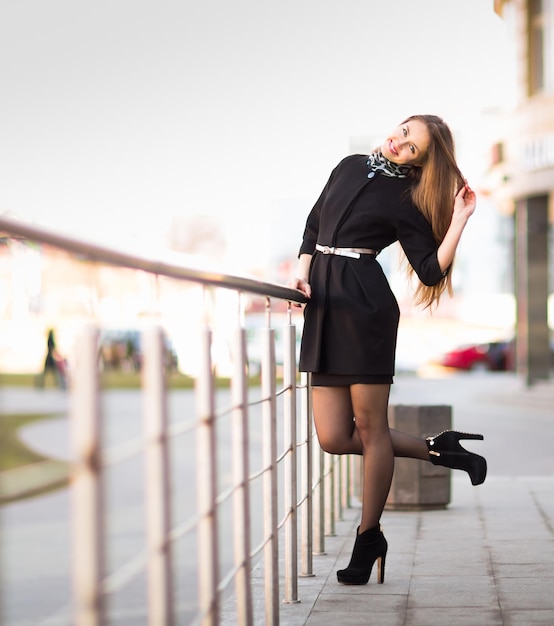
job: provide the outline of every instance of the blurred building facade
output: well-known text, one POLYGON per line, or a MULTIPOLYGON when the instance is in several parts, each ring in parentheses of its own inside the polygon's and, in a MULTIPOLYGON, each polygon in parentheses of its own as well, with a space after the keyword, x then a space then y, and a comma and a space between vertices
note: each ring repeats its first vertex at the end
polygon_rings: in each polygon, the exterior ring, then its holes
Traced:
POLYGON ((497 206, 502 212, 513 216, 515 236, 514 243, 514 271, 517 308, 517 370, 526 377, 528 384, 550 376, 551 363, 550 351, 551 333, 548 322, 548 301, 554 285, 553 225, 554 219, 554 0, 494 0, 494 10, 506 21, 514 46, 517 87, 516 103, 507 116, 502 136, 491 148, 491 168, 488 176, 487 187, 497 206))
MULTIPOLYGON (((266 299, 260 296, 242 294, 239 303, 233 290, 204 287, 200 284, 154 275, 129 268, 107 265, 45 245, 10 238, 0 233, 0 383, 3 373, 41 373, 46 353, 48 330, 54 329, 57 348, 68 364, 70 373, 78 347, 77 340, 84 325, 93 324, 101 328, 100 340, 109 339, 109 349, 138 334, 144 327, 154 323, 161 326, 166 332, 170 351, 182 373, 196 377, 201 366, 202 337, 197 330, 209 323, 213 333, 212 358, 220 376, 229 376, 232 370, 231 341, 241 314, 252 315, 256 324, 265 319, 266 299)), ((208 258, 177 253, 169 259, 188 267, 219 272, 225 263, 217 258, 215 267, 208 258)), ((215 257, 210 247, 210 240, 219 241, 217 234, 210 234, 202 249, 215 257)), ((282 305, 273 302, 272 310, 284 319, 285 315, 282 305)), ((120 354, 109 362, 124 360, 120 354)), ((177 231, 175 241, 182 241, 177 231)), ((193 229, 197 236, 201 229, 193 229)))

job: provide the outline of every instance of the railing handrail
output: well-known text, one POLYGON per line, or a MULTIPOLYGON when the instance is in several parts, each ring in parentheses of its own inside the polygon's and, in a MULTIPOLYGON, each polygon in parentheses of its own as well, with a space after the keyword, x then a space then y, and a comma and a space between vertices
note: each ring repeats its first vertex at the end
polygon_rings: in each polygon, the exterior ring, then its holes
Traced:
POLYGON ((53 246, 77 254, 90 260, 126 267, 172 278, 189 280, 203 284, 259 295, 272 297, 303 304, 307 301, 304 295, 297 290, 277 284, 243 276, 232 275, 214 271, 192 268, 173 260, 162 258, 169 256, 167 252, 156 251, 156 258, 102 245, 84 238, 72 236, 0 214, 0 233, 4 232, 10 236, 15 236, 39 243, 53 246))

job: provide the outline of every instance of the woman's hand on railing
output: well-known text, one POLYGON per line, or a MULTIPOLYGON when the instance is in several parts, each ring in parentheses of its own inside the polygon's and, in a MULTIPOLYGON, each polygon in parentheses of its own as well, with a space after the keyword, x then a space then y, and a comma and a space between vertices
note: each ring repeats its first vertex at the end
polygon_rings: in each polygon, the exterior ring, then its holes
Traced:
MULTIPOLYGON (((296 272, 296 276, 289 281, 288 286, 289 288, 299 290, 308 300, 311 296, 311 287, 308 280, 312 256, 313 255, 304 253, 299 256, 298 265, 296 272)), ((301 304, 295 304, 295 306, 304 306, 301 304)))
MULTIPOLYGON (((295 277, 289 281, 287 286, 292 289, 299 290, 308 300, 311 296, 311 286, 306 280, 301 278, 295 277)), ((294 306, 301 307, 305 305, 298 303, 294 303, 294 306)))

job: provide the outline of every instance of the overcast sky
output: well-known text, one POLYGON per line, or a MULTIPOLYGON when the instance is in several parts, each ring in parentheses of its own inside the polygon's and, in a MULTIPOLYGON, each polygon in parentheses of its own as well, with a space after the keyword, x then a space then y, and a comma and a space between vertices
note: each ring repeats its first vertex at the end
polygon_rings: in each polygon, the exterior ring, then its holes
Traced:
POLYGON ((481 113, 509 102, 511 69, 504 22, 493 13, 493 0, 386 0, 234 0, 192 0, 147 2, 140 0, 20 0, 1 3, 0 18, 0 210, 84 235, 103 233, 162 237, 172 216, 215 215, 234 249, 249 247, 248 255, 264 254, 263 240, 281 208, 285 217, 298 208, 297 221, 277 232, 299 244, 299 229, 333 167, 350 150, 351 137, 381 137, 408 115, 422 112, 443 115, 455 132, 462 168, 469 177, 477 175, 488 152, 489 118, 481 113))

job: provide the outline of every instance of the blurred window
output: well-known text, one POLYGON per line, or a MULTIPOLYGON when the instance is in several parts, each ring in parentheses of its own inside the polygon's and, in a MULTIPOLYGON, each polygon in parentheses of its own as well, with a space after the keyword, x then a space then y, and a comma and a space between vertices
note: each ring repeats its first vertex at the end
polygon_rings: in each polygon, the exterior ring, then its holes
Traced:
POLYGON ((545 81, 545 25, 546 21, 544 8, 545 0, 529 0, 527 5, 528 9, 528 75, 528 85, 529 95, 531 96, 544 91, 545 81))

